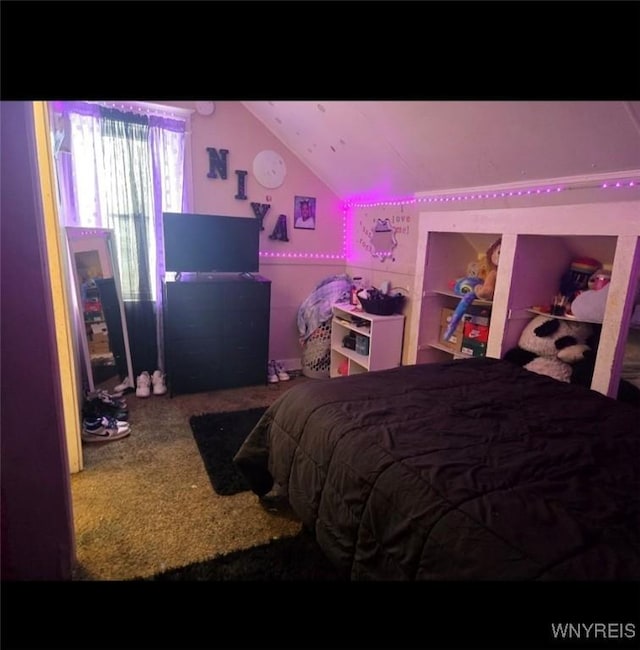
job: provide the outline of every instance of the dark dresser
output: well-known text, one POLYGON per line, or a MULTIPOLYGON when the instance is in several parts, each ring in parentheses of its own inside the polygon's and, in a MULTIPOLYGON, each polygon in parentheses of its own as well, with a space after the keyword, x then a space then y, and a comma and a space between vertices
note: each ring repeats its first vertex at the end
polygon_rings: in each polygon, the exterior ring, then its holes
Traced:
POLYGON ((234 274, 215 275, 168 281, 163 284, 163 311, 165 370, 170 395, 263 384, 267 382, 271 281, 257 274, 247 277, 234 274))

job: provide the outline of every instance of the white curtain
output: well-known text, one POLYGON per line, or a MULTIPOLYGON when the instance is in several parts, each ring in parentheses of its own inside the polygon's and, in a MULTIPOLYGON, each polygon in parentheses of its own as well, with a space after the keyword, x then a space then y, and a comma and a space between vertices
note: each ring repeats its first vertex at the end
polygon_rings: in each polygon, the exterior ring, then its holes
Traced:
POLYGON ((114 231, 124 301, 154 300, 155 304, 158 368, 163 367, 161 280, 164 274, 163 259, 162 212, 188 212, 184 178, 186 120, 119 111, 84 102, 53 102, 51 106, 55 157, 62 225, 108 228, 114 231))

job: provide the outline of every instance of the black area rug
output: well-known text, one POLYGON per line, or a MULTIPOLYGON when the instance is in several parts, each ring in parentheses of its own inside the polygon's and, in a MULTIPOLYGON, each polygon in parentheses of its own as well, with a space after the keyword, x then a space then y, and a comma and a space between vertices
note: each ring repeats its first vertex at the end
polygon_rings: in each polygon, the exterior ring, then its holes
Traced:
POLYGON ((212 559, 169 570, 144 579, 146 581, 332 581, 347 580, 347 577, 339 572, 324 555, 313 537, 308 531, 303 530, 298 536, 273 540, 266 544, 216 557, 212 559))
POLYGON ((220 495, 226 496, 249 490, 249 486, 245 478, 233 463, 233 458, 247 436, 260 419, 266 408, 255 408, 241 411, 205 414, 192 416, 189 422, 196 442, 214 490, 220 495))

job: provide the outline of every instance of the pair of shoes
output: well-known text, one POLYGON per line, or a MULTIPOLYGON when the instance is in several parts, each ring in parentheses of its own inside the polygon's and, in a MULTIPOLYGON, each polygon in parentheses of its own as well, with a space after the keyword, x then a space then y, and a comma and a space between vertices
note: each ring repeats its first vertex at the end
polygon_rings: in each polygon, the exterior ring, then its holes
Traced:
POLYGON ((149 397, 153 391, 153 395, 163 395, 168 391, 165 382, 165 375, 159 370, 155 370, 151 376, 148 371, 143 371, 137 378, 136 397, 149 397))
POLYGON ((130 427, 128 423, 109 416, 101 417, 88 417, 83 420, 83 428, 81 433, 81 437, 83 441, 91 443, 112 441, 126 437, 130 434, 130 427))
POLYGON ((282 363, 278 361, 272 360, 268 363, 267 373, 268 377, 268 383, 276 383, 279 381, 288 381, 290 378, 289 374, 286 371, 282 363))
POLYGON ((104 416, 117 418, 119 420, 127 420, 129 416, 126 401, 115 396, 103 390, 100 390, 85 394, 85 397, 82 408, 82 417, 91 419, 100 418, 104 416))

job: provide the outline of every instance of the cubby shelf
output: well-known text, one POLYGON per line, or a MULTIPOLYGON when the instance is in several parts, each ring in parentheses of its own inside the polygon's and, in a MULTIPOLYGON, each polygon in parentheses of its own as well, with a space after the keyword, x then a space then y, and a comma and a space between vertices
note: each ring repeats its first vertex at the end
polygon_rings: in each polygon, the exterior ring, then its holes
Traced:
POLYGON ((386 316, 370 314, 356 309, 353 305, 342 303, 332 305, 331 350, 330 377, 342 376, 340 370, 346 368, 346 374, 351 375, 374 370, 379 370, 399 366, 401 362, 404 326, 404 315, 400 314, 386 316), (352 332, 366 339, 365 345, 368 349, 368 354, 362 354, 343 345, 344 337, 352 332))
MULTIPOLYGON (((624 349, 631 325, 630 320, 639 283, 640 269, 640 200, 535 207, 435 212, 421 212, 419 220, 414 296, 408 328, 407 361, 411 363, 427 363, 467 357, 438 344, 442 308, 454 309, 461 297, 443 288, 462 275, 470 262, 475 260, 499 237, 502 243, 493 301, 474 301, 474 305, 491 306, 486 355, 501 359, 507 351, 516 346, 525 325, 537 314, 549 315, 531 306, 548 304, 558 292, 560 279, 576 257, 592 257, 612 268, 607 302, 601 330, 591 388, 612 397, 617 393, 624 349)), ((567 320, 577 320, 569 316, 561 316, 567 320)))

